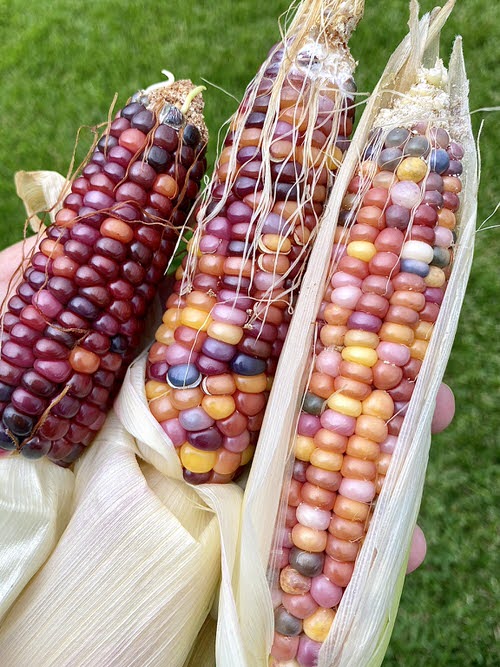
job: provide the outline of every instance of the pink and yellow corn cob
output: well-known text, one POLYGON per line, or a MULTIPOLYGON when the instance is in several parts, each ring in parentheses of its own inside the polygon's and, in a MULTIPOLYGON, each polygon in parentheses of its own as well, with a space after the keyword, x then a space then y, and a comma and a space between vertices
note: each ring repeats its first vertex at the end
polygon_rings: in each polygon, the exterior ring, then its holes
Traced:
POLYGON ((198 226, 187 255, 177 273, 177 281, 148 357, 146 393, 151 411, 178 450, 185 478, 190 483, 227 482, 252 458, 273 377, 288 326, 294 294, 299 285, 309 249, 352 126, 354 111, 353 63, 343 39, 334 33, 320 41, 315 27, 307 35, 274 47, 255 80, 251 83, 231 123, 206 198, 198 216, 198 226))
POLYGON ((197 193, 205 168, 206 129, 202 117, 202 102, 191 82, 180 81, 170 86, 155 86, 138 94, 117 114, 97 144, 81 173, 74 179, 53 224, 45 230, 14 295, 10 297, 2 317, 2 343, 0 353, 0 454, 19 452, 30 459, 46 455, 60 466, 68 466, 84 451, 102 425, 124 371, 138 349, 147 312, 170 259, 176 240, 174 228, 183 224, 197 193))
POLYGON ((351 579, 355 563, 384 480, 442 302, 453 256, 454 232, 460 200, 463 148, 440 126, 421 121, 410 128, 374 129, 361 161, 345 195, 336 236, 329 282, 317 318, 317 339, 314 364, 304 396, 295 439, 293 471, 285 502, 285 525, 277 532, 275 610, 275 632, 272 650, 272 665, 316 666, 319 652, 328 634, 344 591, 351 579))

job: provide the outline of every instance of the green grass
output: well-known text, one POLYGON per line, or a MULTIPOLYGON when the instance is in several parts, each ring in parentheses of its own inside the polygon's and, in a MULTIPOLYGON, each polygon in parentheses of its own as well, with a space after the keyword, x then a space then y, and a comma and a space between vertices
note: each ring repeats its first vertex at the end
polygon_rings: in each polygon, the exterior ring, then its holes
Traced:
MULTIPOLYGON (((22 238, 24 211, 14 192, 13 177, 15 170, 52 169, 67 173, 78 127, 103 122, 116 91, 122 104, 132 92, 159 79, 162 67, 173 70, 178 78, 207 79, 239 98, 270 46, 279 38, 276 19, 287 8, 287 0, 220 0, 216 3, 180 1, 56 0, 40 2, 13 0, 0 4, 0 247, 22 238)), ((495 647, 496 603, 499 597, 498 573, 498 447, 500 443, 500 319, 498 313, 500 286, 498 260, 500 253, 499 229, 478 232, 475 262, 455 344, 446 377, 456 394, 457 417, 448 431, 434 439, 420 522, 426 532, 429 550, 425 565, 407 580, 393 638, 384 664, 393 667, 468 667, 500 664, 500 655, 495 647)), ((487 0, 460 0, 443 34, 446 55, 455 34, 462 33, 471 86, 471 109, 499 105, 500 28, 494 3, 487 0)), ((368 0, 366 15, 351 43, 353 52, 359 63, 358 90, 371 91, 388 57, 406 31, 407 3, 403 0, 368 0)), ((485 121, 481 142, 482 164, 478 224, 492 212, 499 198, 500 115, 494 112, 473 115, 475 131, 485 121)), ((206 93, 206 118, 214 141, 219 127, 235 108, 235 100, 211 86, 206 93)), ((212 161, 215 153, 215 140, 209 152, 212 161)), ((432 3, 425 0, 423 10, 431 9, 432 3)), ((489 224, 499 224, 499 214, 489 224)))

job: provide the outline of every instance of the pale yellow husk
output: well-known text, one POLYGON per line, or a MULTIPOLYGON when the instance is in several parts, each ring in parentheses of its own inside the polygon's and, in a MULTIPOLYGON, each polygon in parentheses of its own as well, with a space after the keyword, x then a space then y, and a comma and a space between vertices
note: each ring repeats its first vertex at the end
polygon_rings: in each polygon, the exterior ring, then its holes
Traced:
MULTIPOLYGON (((430 425, 436 396, 453 342, 473 256, 478 183, 475 145, 470 126, 468 104, 468 86, 461 50, 461 41, 457 39, 449 65, 450 131, 465 147, 464 169, 458 240, 453 270, 435 329, 398 442, 397 452, 394 456, 351 582, 344 596, 329 634, 320 652, 318 667, 375 667, 382 662, 396 616, 411 539, 419 508, 430 444, 430 425)), ((328 270, 336 223, 342 200, 374 121, 381 109, 409 90, 416 79, 418 67, 434 63, 440 31, 454 4, 449 1, 444 8, 418 20, 418 5, 412 2, 409 35, 393 54, 363 114, 351 147, 339 172, 329 205, 314 247, 269 400, 266 416, 245 492, 242 521, 239 575, 235 587, 245 649, 251 657, 250 665, 267 665, 273 634, 273 610, 266 574, 272 547, 275 521, 279 515, 282 481, 286 476, 302 393, 310 364, 314 325, 328 270)))

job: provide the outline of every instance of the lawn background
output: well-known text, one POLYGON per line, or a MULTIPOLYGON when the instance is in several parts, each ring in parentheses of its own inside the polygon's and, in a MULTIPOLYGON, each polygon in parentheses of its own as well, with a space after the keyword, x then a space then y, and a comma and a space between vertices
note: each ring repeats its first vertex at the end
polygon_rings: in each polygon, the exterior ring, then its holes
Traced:
MULTIPOLYGON (((101 0, 0 0, 0 248, 21 238, 25 211, 16 196, 12 177, 17 169, 51 169, 67 173, 78 127, 105 121, 115 91, 121 105, 132 92, 160 79, 162 67, 174 71, 177 77, 206 78, 239 98, 271 45, 278 39, 277 18, 288 6, 286 0, 151 1, 101 0)), ((499 275, 500 229, 479 232, 474 266, 455 344, 446 377, 456 394, 457 415, 452 427, 434 439, 420 521, 427 537, 429 550, 424 566, 407 580, 393 637, 384 665, 393 667, 498 665, 498 579, 498 452, 500 425, 500 280, 499 275)), ((490 0, 460 0, 443 33, 444 56, 448 53, 455 34, 462 33, 471 86, 471 109, 500 105, 500 23, 495 6, 490 0)), ((357 79, 359 91, 371 91, 390 54, 406 32, 407 4, 404 0, 367 0, 366 16, 350 44, 359 64, 357 79)), ((472 116, 476 133, 482 118, 485 122, 481 140, 482 164, 478 225, 492 213, 499 198, 500 112, 481 112, 472 116)), ((213 87, 205 93, 207 122, 212 134, 210 161, 214 159, 217 130, 237 105, 233 99, 213 87)), ((434 3, 424 0, 422 10, 429 10, 434 3)), ((500 213, 489 224, 500 224, 500 213)))

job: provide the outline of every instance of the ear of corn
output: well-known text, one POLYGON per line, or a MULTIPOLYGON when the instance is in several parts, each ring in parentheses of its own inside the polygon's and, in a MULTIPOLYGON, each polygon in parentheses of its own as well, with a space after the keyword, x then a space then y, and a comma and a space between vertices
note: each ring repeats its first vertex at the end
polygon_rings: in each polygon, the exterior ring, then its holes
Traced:
POLYGON ((254 81, 250 85, 231 123, 206 197, 197 216, 198 223, 175 284, 148 359, 145 389, 151 411, 178 452, 186 480, 192 483, 229 482, 252 458, 272 381, 284 341, 294 300, 332 181, 351 131, 354 111, 353 63, 345 42, 362 12, 362 2, 346 9, 336 2, 302 4, 282 44, 273 48, 254 81))
POLYGON ((467 110, 467 85, 458 45, 451 59, 449 82, 441 65, 425 70, 421 66, 425 46, 434 51, 438 33, 453 4, 449 4, 431 20, 426 16, 417 27, 414 4, 412 32, 392 58, 366 110, 342 168, 310 262, 325 269, 318 290, 318 274, 307 272, 268 405, 271 414, 279 409, 282 418, 279 424, 266 417, 245 493, 239 585, 239 613, 249 652, 261 663, 270 651, 272 666, 380 665, 389 638, 402 585, 407 555, 420 500, 430 438, 429 427, 435 397, 450 350, 472 257, 477 182, 474 147, 467 110), (299 352, 311 344, 313 331, 308 322, 316 318, 312 369, 299 352), (286 479, 282 500, 278 491, 283 475, 286 479), (269 562, 270 589, 263 583, 269 562), (277 533, 268 527, 277 516, 277 533))
POLYGON ((176 239, 173 228, 182 225, 197 193, 205 167, 206 130, 201 115, 202 105, 191 82, 181 81, 169 86, 155 86, 136 95, 116 116, 99 141, 48 228, 41 231, 39 243, 3 313, 0 358, 0 454, 19 452, 31 460, 45 455, 60 466, 70 466, 88 446, 103 423, 126 367, 136 354, 144 326, 145 317, 169 261, 176 239))

